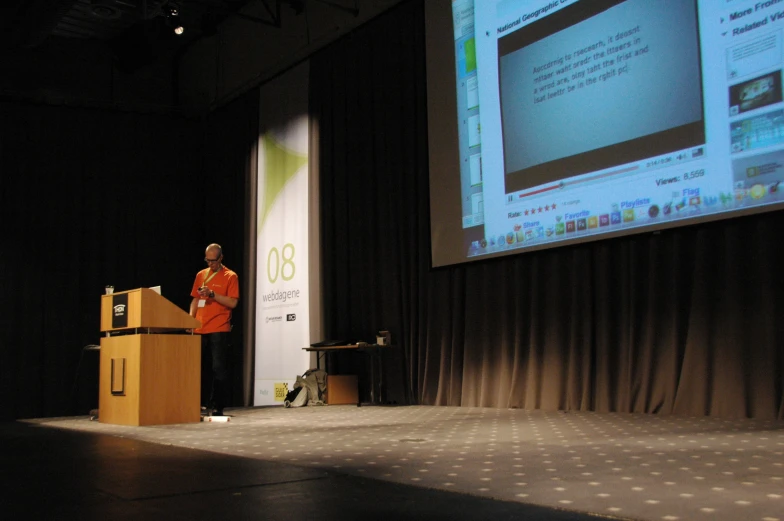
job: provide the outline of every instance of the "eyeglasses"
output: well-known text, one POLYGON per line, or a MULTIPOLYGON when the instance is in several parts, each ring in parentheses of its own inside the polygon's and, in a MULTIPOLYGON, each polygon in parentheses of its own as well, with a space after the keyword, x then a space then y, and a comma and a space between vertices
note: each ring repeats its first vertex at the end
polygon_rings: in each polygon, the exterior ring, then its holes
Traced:
POLYGON ((220 259, 220 257, 214 259, 210 259, 205 257, 204 260, 207 263, 218 262, 220 259))

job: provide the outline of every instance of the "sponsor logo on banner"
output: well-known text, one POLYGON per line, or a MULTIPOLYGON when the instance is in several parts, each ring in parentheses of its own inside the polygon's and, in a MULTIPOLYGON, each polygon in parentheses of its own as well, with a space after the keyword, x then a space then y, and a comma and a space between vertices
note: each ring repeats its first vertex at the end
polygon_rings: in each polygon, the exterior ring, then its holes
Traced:
POLYGON ((285 398, 289 391, 288 387, 288 383, 284 382, 283 383, 277 382, 274 385, 274 400, 277 402, 281 402, 285 401, 285 398))
POLYGON ((286 321, 290 321, 289 322, 297 320, 296 319, 296 314, 292 314, 287 314, 286 317, 286 321))
POLYGON ((254 401, 257 403, 263 402, 269 405, 279 404, 283 402, 290 389, 293 389, 295 381, 287 381, 280 379, 275 380, 254 380, 254 401))

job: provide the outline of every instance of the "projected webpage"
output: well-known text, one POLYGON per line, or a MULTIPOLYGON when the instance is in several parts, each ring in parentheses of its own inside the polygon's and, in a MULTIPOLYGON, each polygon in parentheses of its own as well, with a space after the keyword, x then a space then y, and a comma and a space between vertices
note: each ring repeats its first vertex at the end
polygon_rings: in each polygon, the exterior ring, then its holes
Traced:
POLYGON ((461 172, 462 216, 464 228, 483 224, 484 218, 482 184, 480 125, 476 49, 476 41, 474 35, 474 0, 458 0, 453 3, 454 35, 455 40, 457 83, 457 104, 459 116, 458 132, 459 138, 459 151, 461 159, 461 172))
POLYGON ((453 1, 464 241, 465 255, 475 256, 676 221, 781 202, 780 182, 784 179, 784 100, 782 96, 784 1, 699 0, 560 0, 542 1, 500 0, 453 1))

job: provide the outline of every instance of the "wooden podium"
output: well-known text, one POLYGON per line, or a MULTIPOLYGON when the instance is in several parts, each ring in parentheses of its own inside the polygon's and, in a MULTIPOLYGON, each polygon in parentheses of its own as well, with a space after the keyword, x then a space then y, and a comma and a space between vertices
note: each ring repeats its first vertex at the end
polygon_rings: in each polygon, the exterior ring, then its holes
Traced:
POLYGON ((172 334, 176 331, 200 327, 200 323, 186 312, 151 289, 141 288, 102 296, 101 305, 101 332, 106 333, 101 339, 99 393, 99 422, 135 426, 200 422, 201 337, 190 334, 172 334))

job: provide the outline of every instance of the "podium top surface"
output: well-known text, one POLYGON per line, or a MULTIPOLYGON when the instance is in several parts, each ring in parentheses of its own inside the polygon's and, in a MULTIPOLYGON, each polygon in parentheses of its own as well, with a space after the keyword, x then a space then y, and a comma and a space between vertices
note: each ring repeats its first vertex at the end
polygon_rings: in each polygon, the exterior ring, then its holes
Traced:
POLYGON ((153 290, 148 288, 139 288, 101 296, 101 332, 117 331, 138 328, 154 328, 158 330, 199 328, 201 323, 188 313, 153 290))

